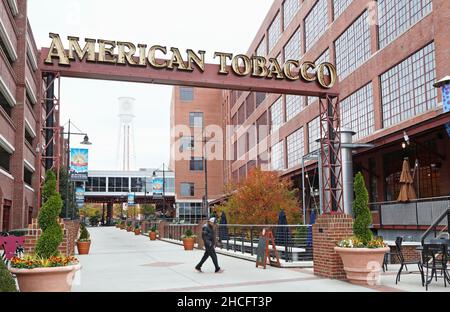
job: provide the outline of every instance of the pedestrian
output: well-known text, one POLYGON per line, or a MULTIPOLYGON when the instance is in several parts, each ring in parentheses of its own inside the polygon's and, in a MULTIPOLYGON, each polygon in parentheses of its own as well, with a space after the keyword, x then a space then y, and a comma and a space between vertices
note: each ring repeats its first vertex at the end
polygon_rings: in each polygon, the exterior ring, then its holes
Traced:
POLYGON ((215 267, 215 273, 222 273, 223 271, 218 264, 217 256, 215 250, 215 235, 214 231, 213 226, 215 222, 215 218, 213 217, 208 220, 208 222, 203 225, 202 232, 202 238, 204 242, 205 252, 200 262, 195 268, 197 271, 202 272, 201 269, 202 266, 209 256, 211 258, 215 267))

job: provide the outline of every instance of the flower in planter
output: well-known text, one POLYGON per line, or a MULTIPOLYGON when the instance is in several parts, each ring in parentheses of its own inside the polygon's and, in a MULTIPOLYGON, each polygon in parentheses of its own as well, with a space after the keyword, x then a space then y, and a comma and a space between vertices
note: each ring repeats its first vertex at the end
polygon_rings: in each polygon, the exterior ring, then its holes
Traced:
POLYGON ((153 225, 151 229, 150 228, 150 232, 159 233, 159 231, 157 229, 156 225, 153 225))
POLYGON ((197 237, 193 232, 191 229, 189 229, 185 231, 185 234, 181 235, 181 239, 190 238, 195 238, 197 237))

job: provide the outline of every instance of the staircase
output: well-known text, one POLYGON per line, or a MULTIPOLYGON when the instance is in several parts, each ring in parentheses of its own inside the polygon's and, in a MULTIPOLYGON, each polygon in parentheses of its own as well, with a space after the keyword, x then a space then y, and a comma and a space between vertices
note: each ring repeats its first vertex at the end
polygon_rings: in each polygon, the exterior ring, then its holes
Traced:
POLYGON ((433 223, 426 231, 421 237, 421 244, 424 245, 425 240, 428 235, 433 232, 435 238, 442 238, 446 235, 446 239, 450 239, 450 233, 449 229, 450 221, 450 204, 449 206, 433 223), (437 230, 438 225, 446 218, 447 218, 447 224, 439 233, 438 235, 437 230))

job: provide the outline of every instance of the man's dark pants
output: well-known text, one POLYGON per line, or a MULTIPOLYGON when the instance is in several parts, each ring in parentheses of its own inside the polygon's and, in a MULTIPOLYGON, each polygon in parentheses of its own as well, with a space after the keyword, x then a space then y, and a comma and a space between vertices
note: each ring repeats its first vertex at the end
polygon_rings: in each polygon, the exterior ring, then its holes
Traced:
POLYGON ((205 252, 200 262, 199 263, 196 267, 199 268, 202 266, 209 256, 211 257, 215 267, 216 271, 220 269, 220 267, 219 267, 216 253, 214 247, 205 247, 205 252))

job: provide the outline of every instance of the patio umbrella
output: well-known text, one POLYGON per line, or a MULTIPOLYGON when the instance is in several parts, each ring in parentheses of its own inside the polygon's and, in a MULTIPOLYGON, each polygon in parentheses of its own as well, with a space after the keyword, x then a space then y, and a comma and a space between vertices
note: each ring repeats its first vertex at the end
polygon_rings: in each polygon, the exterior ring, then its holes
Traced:
POLYGON ((222 212, 220 219, 220 225, 222 226, 219 226, 219 237, 221 241, 229 239, 228 238, 228 230, 226 224, 227 226, 227 221, 226 217, 225 212, 222 212))
POLYGON ((402 202, 407 202, 411 200, 416 199, 416 196, 415 191, 412 185, 413 181, 413 180, 410 173, 410 168, 408 158, 405 158, 403 162, 403 166, 401 174, 400 179, 401 186, 399 195, 397 201, 402 202))
MULTIPOLYGON (((307 232, 307 247, 312 247, 312 226, 309 226, 307 232)), ((309 224, 312 225, 315 223, 316 215, 315 210, 312 210, 310 216, 310 220, 309 224)))
MULTIPOLYGON (((286 246, 291 241, 289 229, 290 228, 282 226, 284 227, 278 227, 276 228, 275 239, 275 243, 278 245, 286 246)), ((278 225, 286 225, 288 224, 286 216, 284 209, 282 209, 279 214, 278 221, 278 225)))

